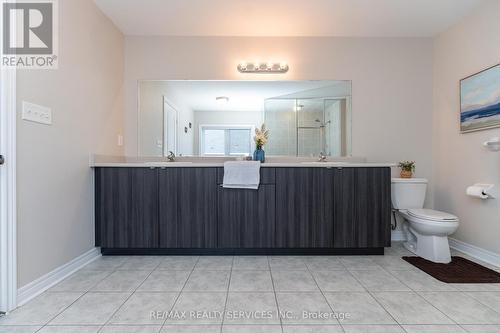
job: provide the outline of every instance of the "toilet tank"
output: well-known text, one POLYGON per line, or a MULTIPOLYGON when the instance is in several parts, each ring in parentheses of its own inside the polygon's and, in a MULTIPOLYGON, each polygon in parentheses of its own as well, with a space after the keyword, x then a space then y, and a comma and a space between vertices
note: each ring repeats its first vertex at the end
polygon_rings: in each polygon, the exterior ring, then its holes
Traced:
POLYGON ((402 209, 423 208, 426 192, 427 183, 427 179, 421 178, 393 178, 391 181, 391 196, 392 204, 393 208, 398 209, 402 209))

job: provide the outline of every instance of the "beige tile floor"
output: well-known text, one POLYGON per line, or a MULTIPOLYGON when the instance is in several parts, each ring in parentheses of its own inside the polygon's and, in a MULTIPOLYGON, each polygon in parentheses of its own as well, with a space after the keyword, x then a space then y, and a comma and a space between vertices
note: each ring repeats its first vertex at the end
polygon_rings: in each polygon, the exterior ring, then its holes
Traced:
POLYGON ((235 333, 256 332, 260 333, 401 332, 417 333, 486 332, 500 332, 500 284, 446 284, 436 280, 403 261, 400 257, 409 254, 400 243, 394 243, 384 256, 291 256, 185 257, 181 256, 159 257, 101 257, 30 302, 0 319, 0 333, 32 332, 53 333, 79 332, 130 333, 212 332, 235 333))

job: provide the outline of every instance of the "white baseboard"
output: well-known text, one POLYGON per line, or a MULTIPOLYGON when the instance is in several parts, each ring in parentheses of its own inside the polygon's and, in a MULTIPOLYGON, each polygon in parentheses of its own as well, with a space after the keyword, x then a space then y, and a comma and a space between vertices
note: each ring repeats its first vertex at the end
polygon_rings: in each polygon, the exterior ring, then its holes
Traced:
POLYGON ((24 286, 18 289, 17 300, 17 306, 21 306, 58 283, 84 266, 101 256, 100 252, 98 248, 94 248, 63 265, 46 274, 24 286))
POLYGON ((401 230, 392 230, 391 233, 391 241, 405 241, 406 239, 404 232, 401 230))
POLYGON ((449 238, 449 244, 451 248, 461 252, 469 256, 495 266, 500 267, 500 254, 495 253, 484 249, 453 238, 449 238))

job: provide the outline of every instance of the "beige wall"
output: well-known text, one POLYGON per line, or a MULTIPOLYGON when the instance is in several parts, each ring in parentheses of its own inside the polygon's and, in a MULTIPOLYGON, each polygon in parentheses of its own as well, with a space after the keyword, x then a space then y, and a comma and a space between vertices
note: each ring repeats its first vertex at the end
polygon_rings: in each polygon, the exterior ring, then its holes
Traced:
POLYGON ((87 251, 94 246, 92 173, 89 164, 89 153, 121 154, 123 149, 117 146, 117 134, 122 133, 123 111, 123 36, 107 18, 98 10, 93 1, 83 0, 59 1, 59 70, 19 70, 17 74, 18 122, 17 131, 18 253, 18 283, 21 287, 87 251), (21 121, 21 100, 51 107, 54 123, 50 126, 21 121))
MULTIPOLYGON (((299 79, 341 79, 352 80, 352 155, 367 157, 370 161, 398 161, 404 159, 413 159, 417 161, 417 176, 432 178, 432 39, 422 38, 369 38, 263 37, 156 37, 126 36, 125 41, 125 114, 126 154, 137 155, 137 79, 265 79, 278 80, 299 79), (290 71, 284 75, 271 76, 240 74, 235 67, 240 60, 251 60, 257 58, 283 60, 290 64, 290 71)), ((432 203, 432 193, 427 197, 432 203)))
POLYGON ((500 188, 500 154, 487 151, 482 146, 483 142, 493 136, 500 136, 500 128, 464 134, 459 134, 459 80, 500 62, 500 16, 500 1, 490 1, 447 31, 436 37, 434 45, 434 130, 433 141, 435 208, 455 214, 460 218, 460 227, 454 237, 460 240, 500 254, 500 199, 483 201, 465 196, 466 187, 476 182, 493 183, 500 188))

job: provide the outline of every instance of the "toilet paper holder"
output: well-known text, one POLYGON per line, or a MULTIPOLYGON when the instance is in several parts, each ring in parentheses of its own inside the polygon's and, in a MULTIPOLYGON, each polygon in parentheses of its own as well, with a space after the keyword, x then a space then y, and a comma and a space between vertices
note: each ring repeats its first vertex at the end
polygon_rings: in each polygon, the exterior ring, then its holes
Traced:
POLYGON ((493 137, 483 143, 483 146, 489 150, 493 152, 497 152, 500 151, 500 138, 498 137, 493 137))
POLYGON ((494 199, 496 198, 496 194, 494 190, 494 184, 489 184, 477 183, 473 185, 468 187, 466 192, 468 196, 478 197, 482 199, 494 199))

